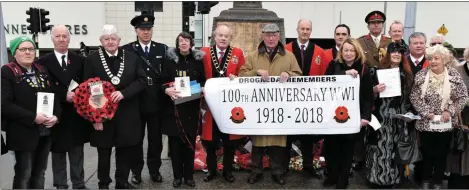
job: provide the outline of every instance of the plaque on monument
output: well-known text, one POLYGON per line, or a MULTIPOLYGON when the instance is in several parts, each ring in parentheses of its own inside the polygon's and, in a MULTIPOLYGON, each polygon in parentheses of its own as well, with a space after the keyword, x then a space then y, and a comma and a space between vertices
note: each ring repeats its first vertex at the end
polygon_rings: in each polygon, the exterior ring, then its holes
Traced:
MULTIPOLYGON (((280 29, 280 41, 285 44, 284 19, 278 17, 276 13, 262 8, 262 2, 240 1, 235 1, 232 8, 222 11, 218 17, 214 17, 213 22, 213 29, 212 31, 216 29, 217 25, 221 24, 225 24, 231 29, 233 36, 231 44, 233 46, 241 48, 244 52, 244 56, 247 56, 249 52, 255 51, 262 40, 262 29, 266 24, 273 23, 277 24, 280 29)), ((213 37, 210 42, 213 46, 215 43, 213 37)))

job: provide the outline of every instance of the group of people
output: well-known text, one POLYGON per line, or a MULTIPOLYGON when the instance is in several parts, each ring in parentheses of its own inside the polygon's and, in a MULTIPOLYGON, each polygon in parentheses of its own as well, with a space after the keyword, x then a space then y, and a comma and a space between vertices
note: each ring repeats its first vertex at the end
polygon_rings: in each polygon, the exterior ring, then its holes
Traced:
POLYGON ((173 174, 173 187, 180 187, 183 183, 191 187, 196 186, 193 176, 196 138, 200 135, 206 150, 208 172, 202 181, 209 182, 217 177, 217 161, 216 150, 223 141, 224 153, 222 177, 228 182, 235 182, 232 165, 236 147, 248 137, 252 142, 251 173, 246 182, 252 184, 258 182, 263 176, 262 158, 267 150, 273 181, 281 185, 286 183, 284 176, 288 173, 292 142, 300 140, 303 159, 303 173, 321 179, 322 175, 313 165, 313 145, 323 138, 327 177, 323 183, 323 187, 347 188, 353 161, 357 169, 364 166, 366 180, 375 187, 396 187, 402 180, 406 164, 416 164, 415 176, 419 178, 424 188, 441 188, 444 172, 448 169, 455 178, 469 175, 469 150, 457 155, 448 154, 452 136, 451 129, 433 129, 428 126, 437 115, 443 123, 451 120, 453 127, 460 127, 460 115, 464 124, 469 123, 469 112, 467 107, 469 80, 468 50, 464 51, 466 63, 455 63, 455 51, 442 41, 431 42, 431 47, 426 48, 427 39, 425 34, 416 32, 409 36, 409 46, 403 40, 403 24, 397 21, 391 24, 389 32, 391 39, 381 34, 386 17, 381 11, 373 11, 364 18, 371 33, 355 39, 351 37, 351 29, 343 23, 334 28, 335 47, 325 50, 310 41, 312 23, 308 20, 300 20, 297 27, 298 39, 283 45, 280 40, 280 28, 275 24, 266 24, 262 30, 262 41, 256 50, 245 57, 241 49, 231 45, 232 33, 228 25, 218 24, 213 33, 215 45, 198 50, 194 49, 194 38, 184 31, 176 37, 174 49, 152 40, 154 16, 145 13, 132 19, 131 23, 138 37, 137 41, 119 47, 121 38, 113 25, 104 25, 99 39, 102 45, 97 51, 84 57, 69 51, 70 33, 66 26, 59 25, 52 28, 51 39, 54 45, 54 52, 35 60, 36 43, 28 37, 19 37, 10 41, 10 49, 15 60, 2 67, 2 130, 6 132, 6 143, 9 150, 14 151, 16 160, 13 189, 44 188, 44 174, 47 167, 48 155, 52 152, 53 183, 57 189, 68 188, 66 161, 67 153, 70 165, 70 176, 74 189, 85 189, 83 164, 84 160, 83 145, 89 142, 98 152, 98 177, 100 189, 108 189, 112 180, 110 176, 112 147, 115 147, 116 170, 114 179, 116 188, 131 189, 142 182, 142 171, 144 166, 143 143, 145 132, 148 136, 147 164, 152 181, 159 183, 163 181, 159 170, 161 166, 162 134, 168 135, 173 174), (290 76, 318 76, 323 75, 348 75, 360 78, 360 133, 333 135, 278 135, 272 136, 256 135, 246 136, 221 133, 203 98, 175 105, 174 100, 182 97, 174 86, 175 77, 188 77, 203 87, 207 79, 222 77, 261 77, 266 80, 271 76, 280 76, 280 82, 285 82, 290 76), (69 89, 72 80, 79 83, 95 77, 111 82, 116 90, 108 101, 119 103, 114 118, 102 123, 90 123, 78 114, 73 104, 75 92, 69 89), (402 96, 382 98, 378 95, 386 89, 386 85, 378 80, 377 70, 399 68, 402 96), (422 158, 404 161, 397 157, 397 145, 399 137, 410 134, 417 134, 422 158), (53 116, 36 113, 37 92, 47 92, 55 94, 53 116), (409 113, 420 115, 423 119, 412 122, 397 119, 393 115, 409 113), (383 127, 375 131, 369 125, 373 113, 383 127), (447 156, 452 161, 447 168, 447 156), (130 171, 132 184, 128 182, 130 171))

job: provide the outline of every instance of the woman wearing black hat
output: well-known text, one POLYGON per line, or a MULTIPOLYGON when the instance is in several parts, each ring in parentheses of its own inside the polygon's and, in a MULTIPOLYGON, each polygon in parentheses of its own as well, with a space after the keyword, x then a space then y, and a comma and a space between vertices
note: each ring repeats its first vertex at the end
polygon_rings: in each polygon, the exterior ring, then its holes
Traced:
POLYGON ((194 164, 194 160, 196 137, 199 131, 201 121, 200 108, 201 103, 200 99, 190 101, 176 105, 173 100, 180 98, 179 92, 174 88, 175 77, 190 77, 190 81, 197 81, 203 88, 206 78, 205 78, 203 62, 204 52, 197 50, 191 50, 195 43, 189 33, 183 32, 176 37, 176 48, 172 48, 168 50, 167 59, 163 65, 163 83, 162 88, 166 95, 163 99, 163 106, 164 114, 162 118, 163 133, 168 135, 169 139, 169 146, 174 178, 173 187, 179 187, 182 182, 182 178, 184 178, 184 183, 192 187, 196 185, 193 178, 194 164))
POLYGON ((373 91, 375 96, 373 115, 375 115, 382 127, 377 130, 368 127, 366 150, 366 159, 365 176, 369 183, 376 187, 385 187, 390 188, 400 182, 400 174, 397 162, 394 156, 396 153, 396 140, 401 131, 407 130, 405 121, 395 118, 393 114, 406 114, 410 109, 411 105, 409 97, 413 82, 412 72, 409 64, 405 56, 406 48, 401 43, 393 42, 387 46, 387 52, 381 63, 376 67, 370 69, 374 85, 373 91), (394 97, 380 97, 380 93, 386 90, 386 84, 378 81, 377 70, 393 69, 391 68, 399 68, 401 91, 402 95, 394 97))

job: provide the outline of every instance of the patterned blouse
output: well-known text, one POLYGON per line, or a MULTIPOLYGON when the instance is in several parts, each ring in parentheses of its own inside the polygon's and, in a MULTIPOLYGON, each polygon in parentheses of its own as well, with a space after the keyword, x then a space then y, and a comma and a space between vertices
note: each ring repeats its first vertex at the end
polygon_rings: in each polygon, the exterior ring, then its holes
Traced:
MULTIPOLYGON (((412 104, 416 110, 422 117, 422 119, 416 122, 416 129, 420 131, 439 132, 445 132, 453 130, 451 129, 430 129, 429 120, 425 117, 431 113, 435 115, 440 115, 444 112, 441 109, 441 105, 442 99, 439 94, 437 89, 432 88, 430 83, 425 95, 422 100, 421 95, 422 91, 421 88, 425 81, 425 78, 428 72, 428 69, 423 69, 417 73, 414 79, 414 83, 410 97, 412 104)), ((453 68, 448 69, 449 80, 451 88, 450 93, 450 99, 448 102, 448 107, 446 108, 451 114, 453 128, 459 126, 459 114, 466 103, 468 97, 468 93, 465 85, 458 71, 453 68)))

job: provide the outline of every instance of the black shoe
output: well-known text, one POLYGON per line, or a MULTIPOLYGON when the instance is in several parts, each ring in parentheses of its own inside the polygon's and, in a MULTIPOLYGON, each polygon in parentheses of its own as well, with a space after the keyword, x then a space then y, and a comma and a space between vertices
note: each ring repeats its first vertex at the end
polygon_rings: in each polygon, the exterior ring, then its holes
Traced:
POLYGON ((180 179, 174 179, 172 184, 174 188, 175 187, 180 187, 182 183, 182 180, 180 179))
POLYGON ((203 181, 206 182, 212 181, 215 177, 216 178, 217 175, 216 172, 208 172, 206 176, 204 177, 203 181))
POLYGON ((231 183, 235 181, 235 179, 231 172, 227 172, 223 173, 224 178, 226 181, 231 183))
POLYGON ((327 179, 323 182, 322 186, 325 187, 330 187, 334 185, 336 185, 337 181, 331 178, 325 178, 327 179))
POLYGON ((272 177, 273 181, 281 185, 284 185, 286 183, 285 180, 284 180, 282 175, 272 175, 272 177))
POLYGON ((252 173, 248 178, 248 183, 253 184, 254 184, 259 181, 262 177, 263 176, 262 174, 258 174, 252 173))
POLYGON ((185 180, 185 182, 184 183, 189 186, 191 187, 195 187, 196 185, 195 181, 193 180, 185 180))
POLYGON ((60 185, 56 186, 56 189, 68 189, 69 186, 67 185, 60 185))
POLYGON ((141 184, 142 180, 141 175, 132 174, 131 181, 133 184, 138 184, 136 185, 141 184))
POLYGON ((423 181, 421 184, 421 189, 430 189, 430 181, 423 181))
POLYGON ((313 168, 308 168, 302 171, 309 173, 312 177, 319 179, 322 179, 322 174, 317 170, 313 168))
POLYGON ((442 184, 434 184, 433 187, 433 189, 442 189, 442 184))
POLYGON ((75 188, 72 189, 90 189, 86 187, 88 186, 83 185, 75 188))
POLYGON ((357 162, 353 165, 353 169, 357 171, 362 170, 364 168, 365 164, 365 162, 363 161, 359 161, 361 162, 357 162))
POLYGON ((123 183, 125 184, 116 183, 115 188, 116 189, 137 189, 136 187, 131 184, 127 182, 123 183))
POLYGON ((98 184, 100 190, 101 189, 109 189, 109 184, 98 184))
POLYGON ((154 174, 150 174, 150 176, 153 182, 161 183, 162 181, 162 177, 160 173, 156 173, 154 174))

